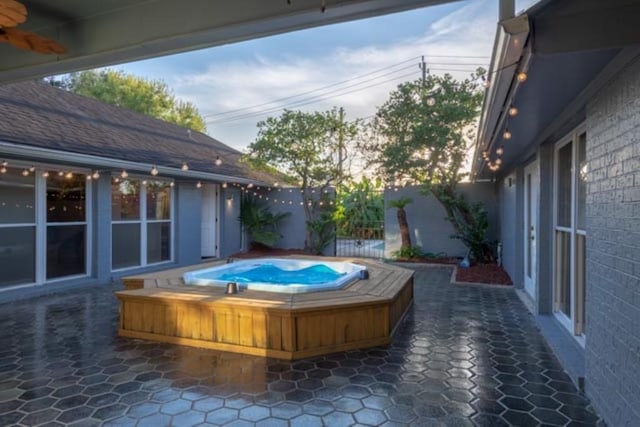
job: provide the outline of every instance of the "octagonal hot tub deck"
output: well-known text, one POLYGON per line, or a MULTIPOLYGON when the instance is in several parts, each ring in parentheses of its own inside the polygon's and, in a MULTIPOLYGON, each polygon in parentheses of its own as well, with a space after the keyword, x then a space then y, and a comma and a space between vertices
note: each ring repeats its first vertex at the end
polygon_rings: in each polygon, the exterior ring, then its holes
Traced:
MULTIPOLYGON (((222 263, 218 262, 162 271, 123 279, 126 290, 115 293, 121 304, 119 332, 120 336, 292 360, 341 351, 389 344, 396 328, 413 301, 413 271, 399 267, 363 259, 329 258, 333 260, 353 262, 366 265, 369 272, 369 280, 358 280, 338 290, 298 294, 282 294, 270 292, 245 290, 233 295, 227 295, 224 288, 192 286, 185 285, 182 279, 184 272, 222 263)), ((328 257, 317 257, 318 262, 328 257)))

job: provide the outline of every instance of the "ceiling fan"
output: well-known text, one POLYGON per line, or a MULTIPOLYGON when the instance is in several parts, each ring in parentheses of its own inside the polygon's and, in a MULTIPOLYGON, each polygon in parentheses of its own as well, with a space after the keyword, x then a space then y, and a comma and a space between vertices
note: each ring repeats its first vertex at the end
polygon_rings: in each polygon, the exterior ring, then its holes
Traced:
POLYGON ((62 54, 66 53, 66 48, 55 41, 31 32, 18 29, 17 26, 25 22, 27 18, 27 9, 23 4, 15 0, 0 0, 0 42, 6 42, 18 48, 43 54, 62 54))

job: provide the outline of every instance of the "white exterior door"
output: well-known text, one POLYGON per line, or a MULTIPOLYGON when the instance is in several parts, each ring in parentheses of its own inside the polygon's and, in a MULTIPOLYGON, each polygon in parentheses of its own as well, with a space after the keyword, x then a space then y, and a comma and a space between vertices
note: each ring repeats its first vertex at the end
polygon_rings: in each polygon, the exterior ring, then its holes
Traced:
POLYGON ((535 301, 536 297, 537 277, 536 279, 537 262, 538 220, 539 179, 537 162, 533 162, 526 167, 524 173, 524 250, 524 285, 526 291, 535 301))
POLYGON ((201 239, 201 257, 218 257, 218 231, 217 227, 218 207, 218 185, 207 184, 202 187, 201 239))

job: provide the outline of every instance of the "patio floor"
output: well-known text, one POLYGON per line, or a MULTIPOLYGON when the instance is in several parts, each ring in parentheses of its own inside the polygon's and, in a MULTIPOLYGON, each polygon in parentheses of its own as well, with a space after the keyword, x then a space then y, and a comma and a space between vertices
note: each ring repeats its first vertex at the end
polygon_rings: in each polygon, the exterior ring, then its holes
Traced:
POLYGON ((117 334, 118 305, 111 286, 38 298, 0 306, 0 425, 114 425, 163 426, 204 425, 263 426, 432 425, 529 426, 540 425, 595 425, 599 420, 584 397, 578 393, 537 330, 530 315, 511 289, 449 285, 450 270, 446 268, 417 269, 415 280, 415 304, 400 327, 392 345, 363 351, 352 351, 290 363, 269 359, 119 338, 117 334))

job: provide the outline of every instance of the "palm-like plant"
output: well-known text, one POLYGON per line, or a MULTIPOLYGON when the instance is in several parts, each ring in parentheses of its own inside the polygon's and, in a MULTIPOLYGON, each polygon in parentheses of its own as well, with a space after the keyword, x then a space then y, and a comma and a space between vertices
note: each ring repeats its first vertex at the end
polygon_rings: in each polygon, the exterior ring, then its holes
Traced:
POLYGON ((389 201, 389 207, 396 208, 397 219, 399 227, 401 238, 401 251, 409 251, 412 247, 409 227, 405 209, 404 208, 409 204, 413 202, 413 199, 409 197, 403 197, 396 200, 389 201))
POLYGON ((257 243, 271 247, 283 236, 277 230, 279 223, 291 213, 288 212, 272 213, 266 203, 253 197, 247 196, 242 199, 239 220, 247 233, 251 242, 257 243))

